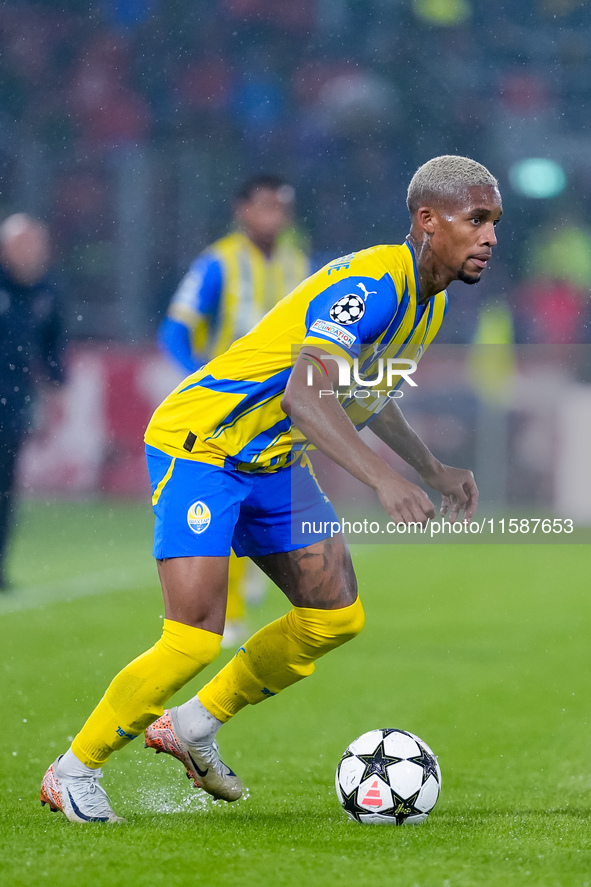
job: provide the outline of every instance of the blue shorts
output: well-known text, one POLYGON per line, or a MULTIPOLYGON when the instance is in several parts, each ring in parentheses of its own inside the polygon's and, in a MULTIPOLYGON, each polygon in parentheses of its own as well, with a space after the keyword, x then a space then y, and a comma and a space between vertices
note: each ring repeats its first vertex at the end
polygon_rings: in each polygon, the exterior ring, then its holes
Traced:
POLYGON ((152 502, 156 517, 153 555, 156 559, 192 556, 228 556, 232 547, 238 556, 254 557, 297 549, 339 533, 338 518, 332 505, 319 486, 308 464, 298 464, 272 473, 250 473, 216 466, 193 460, 174 458, 148 445, 146 451, 153 496, 152 502))

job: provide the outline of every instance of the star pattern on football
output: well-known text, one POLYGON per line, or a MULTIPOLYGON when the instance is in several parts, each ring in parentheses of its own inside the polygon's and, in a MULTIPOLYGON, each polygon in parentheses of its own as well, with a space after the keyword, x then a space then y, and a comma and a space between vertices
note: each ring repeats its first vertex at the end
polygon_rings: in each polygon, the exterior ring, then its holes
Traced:
POLYGON ((350 817, 363 825, 382 824, 401 825, 406 823, 414 825, 424 822, 432 811, 439 797, 441 785, 441 776, 437 758, 428 746, 416 735, 400 729, 382 728, 366 732, 347 747, 336 769, 335 784, 339 802, 350 817))
POLYGON ((359 821, 359 807, 356 800, 357 792, 357 788, 354 788, 353 791, 347 794, 341 788, 342 796, 343 794, 342 806, 345 811, 353 818, 357 821, 359 821))
POLYGON ((387 767, 393 764, 401 762, 402 758, 389 756, 385 752, 383 739, 373 753, 366 755, 358 754, 357 756, 365 765, 365 769, 361 777, 360 782, 362 782, 374 775, 380 776, 387 784, 388 780, 387 767))
POLYGON ((412 797, 405 799, 400 797, 392 790, 393 803, 392 807, 381 811, 382 815, 387 816, 391 816, 395 818, 398 825, 402 825, 408 816, 420 815, 421 811, 417 809, 415 805, 419 792, 416 792, 412 797))
POLYGON ((439 783, 439 778, 436 759, 421 746, 419 746, 420 754, 407 759, 423 768, 423 785, 427 780, 431 774, 439 783))

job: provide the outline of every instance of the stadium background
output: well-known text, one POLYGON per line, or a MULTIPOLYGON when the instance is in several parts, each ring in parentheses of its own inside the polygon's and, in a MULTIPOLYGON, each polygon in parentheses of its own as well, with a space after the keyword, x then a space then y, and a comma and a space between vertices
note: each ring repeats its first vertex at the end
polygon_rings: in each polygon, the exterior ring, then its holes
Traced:
MULTIPOLYGON (((406 234, 405 188, 417 165, 435 154, 463 152, 489 165, 501 181, 506 215, 499 255, 477 297, 504 295, 512 303, 534 273, 561 278, 586 293, 591 283, 590 219, 591 171, 588 159, 591 9, 577 0, 524 0, 491 5, 461 0, 301 0, 294 4, 275 4, 265 0, 146 0, 4 3, 0 15, 2 75, 0 82, 0 209, 38 213, 51 223, 56 245, 56 261, 67 285, 69 334, 76 340, 149 342, 174 286, 198 248, 225 232, 230 218, 228 197, 245 177, 262 169, 279 169, 297 185, 300 222, 317 256, 333 257, 364 245, 391 241, 406 234), (517 161, 541 157, 559 164, 527 184, 516 185, 517 161), (538 267, 548 239, 570 226, 560 275, 555 252, 538 267)), ((465 298, 447 337, 456 341, 470 325, 465 298)), ((528 327, 519 334, 532 342, 528 327)))
MULTIPOLYGON (((494 261, 478 288, 451 287, 452 307, 437 342, 589 343, 591 246, 589 141, 591 73, 591 8, 573 0, 532 0, 491 5, 455 0, 307 0, 288 5, 259 0, 220 0, 215 3, 145 0, 80 3, 72 1, 5 4, 0 12, 0 212, 27 211, 49 221, 65 295, 65 318, 70 344, 70 382, 63 396, 39 408, 38 429, 21 462, 21 486, 30 493, 143 495, 147 486, 140 439, 149 414, 178 379, 154 349, 154 334, 178 281, 198 251, 229 228, 232 193, 245 177, 265 169, 280 171, 297 185, 299 235, 308 241, 316 263, 380 242, 400 242, 408 228, 404 188, 417 165, 437 153, 465 153, 486 163, 500 179, 506 213, 494 261)), ((522 389, 504 432, 490 415, 482 417, 480 439, 486 443, 488 426, 498 440, 486 449, 475 440, 447 453, 449 459, 470 457, 486 490, 501 506, 511 499, 512 477, 532 474, 517 504, 558 508, 560 513, 591 521, 590 489, 580 485, 581 455, 539 443, 555 438, 557 425, 591 409, 579 396, 565 406, 563 391, 532 406, 531 384, 522 389), (573 494, 559 495, 560 463, 575 464, 573 494), (499 482, 500 463, 511 464, 499 482)), ((464 415, 464 438, 484 393, 473 386, 463 400, 434 417, 432 406, 419 406, 418 428, 430 444, 438 441, 450 415, 464 415)), ((570 379, 586 383, 588 372, 574 368, 570 379)), ((570 351, 554 361, 573 364, 570 351)), ((533 387, 549 389, 541 377, 533 387)))
MULTIPOLYGON (((588 556, 585 547, 439 548, 417 562, 413 548, 357 550, 356 559, 369 620, 356 649, 323 662, 311 684, 229 726, 223 751, 240 765, 253 796, 238 808, 202 805, 169 769, 130 746, 106 778, 107 788, 132 825, 120 834, 73 833, 34 806, 40 776, 125 660, 151 643, 162 606, 150 554, 150 521, 141 439, 146 418, 175 379, 154 347, 154 333, 176 283, 197 251, 228 228, 230 193, 244 178, 263 169, 285 173, 297 186, 299 228, 319 261, 379 242, 399 242, 407 231, 405 187, 416 166, 437 153, 464 153, 483 161, 500 179, 505 212, 493 265, 478 288, 454 287, 442 347, 510 338, 525 349, 588 345, 591 278, 591 7, 576 0, 519 0, 485 4, 470 0, 166 0, 45 1, 4 3, 0 11, 0 215, 27 210, 49 222, 64 291, 70 377, 61 399, 40 398, 38 420, 21 465, 23 504, 12 557, 13 589, 0 600, 4 627, 2 667, 8 744, 0 766, 0 846, 9 883, 30 885, 57 873, 62 884, 191 884, 203 860, 203 842, 214 856, 206 884, 243 884, 245 874, 263 884, 396 883, 397 872, 422 887, 517 884, 584 885, 591 869, 587 740, 589 651, 588 556), (370 727, 392 723, 422 734, 441 756, 445 793, 427 830, 409 835, 351 832, 335 806, 331 783, 334 766, 347 742, 370 727), (499 320, 494 330, 481 330, 485 315, 499 320)), ((565 411, 579 427, 574 482, 585 521, 591 499, 588 470, 589 410, 586 363, 564 350, 526 358, 539 368, 549 354, 561 371, 530 378, 519 396, 526 423, 510 478, 523 481, 522 505, 567 513, 573 502, 559 503, 547 472, 572 461, 556 437, 566 393, 583 399, 565 411)), ((442 441, 459 425, 480 428, 480 463, 490 499, 507 504, 487 466, 499 462, 496 444, 515 436, 515 409, 475 385, 459 409, 445 407, 458 374, 439 375, 433 362, 428 384, 438 381, 438 418, 427 402, 418 423, 427 439, 442 441)), ((280 614, 282 602, 270 594, 252 627, 280 614)))

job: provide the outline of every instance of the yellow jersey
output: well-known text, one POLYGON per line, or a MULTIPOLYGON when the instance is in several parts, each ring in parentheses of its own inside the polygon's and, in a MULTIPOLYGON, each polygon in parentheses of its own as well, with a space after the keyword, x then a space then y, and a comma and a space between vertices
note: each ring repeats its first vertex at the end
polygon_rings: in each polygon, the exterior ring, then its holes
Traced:
POLYGON ((445 290, 420 304, 414 251, 407 242, 401 245, 380 245, 336 259, 302 282, 263 317, 256 326, 224 352, 184 380, 156 410, 146 431, 145 442, 172 456, 248 471, 274 471, 294 461, 297 451, 308 446, 280 405, 294 362, 303 346, 321 347, 327 359, 333 356, 353 369, 352 384, 339 389, 338 398, 354 425, 361 430, 386 405, 392 390, 397 390, 404 380, 404 372, 389 375, 389 390, 380 374, 389 358, 419 360, 439 329, 448 305, 445 290), (361 384, 375 376, 376 385, 361 384), (359 397, 360 389, 370 394, 359 397))
POLYGON ((220 239, 207 248, 193 263, 177 288, 168 310, 168 317, 185 325, 191 333, 193 352, 213 358, 222 353, 238 338, 244 335, 281 299, 296 287, 310 272, 309 261, 305 254, 288 240, 287 236, 280 237, 270 256, 266 257, 242 231, 236 231, 220 239))

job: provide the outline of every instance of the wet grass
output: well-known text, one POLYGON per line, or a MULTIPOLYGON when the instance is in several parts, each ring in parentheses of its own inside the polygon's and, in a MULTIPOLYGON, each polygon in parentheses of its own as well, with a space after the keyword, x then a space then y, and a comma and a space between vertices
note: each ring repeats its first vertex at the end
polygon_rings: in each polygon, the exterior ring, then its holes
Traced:
MULTIPOLYGON (((518 546, 358 547, 355 558, 368 620, 363 636, 319 662, 316 675, 261 706, 245 711, 219 734, 223 753, 248 785, 249 797, 235 804, 216 803, 190 788, 179 766, 133 743, 109 763, 104 782, 116 809, 129 820, 126 826, 72 825, 38 804, 38 786, 46 766, 65 748, 116 670, 157 638, 163 609, 149 552, 150 514, 143 505, 34 503, 26 506, 12 562, 15 589, 0 605, 2 624, 1 682, 5 731, 0 767, 0 882, 9 885, 219 885, 402 885, 426 887, 472 887, 476 885, 591 885, 591 766, 589 762, 589 639, 588 550, 585 546, 518 546), (423 736, 439 755, 444 791, 429 821, 421 827, 362 827, 347 820, 337 803, 332 785, 335 766, 346 745, 363 731, 384 726, 402 727, 423 736)), ((253 629, 285 610, 280 593, 271 593, 263 607, 250 613, 253 629)), ((199 680, 177 696, 186 699, 199 687, 199 680)))

